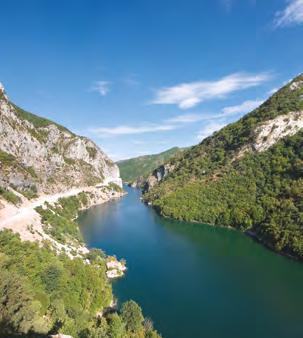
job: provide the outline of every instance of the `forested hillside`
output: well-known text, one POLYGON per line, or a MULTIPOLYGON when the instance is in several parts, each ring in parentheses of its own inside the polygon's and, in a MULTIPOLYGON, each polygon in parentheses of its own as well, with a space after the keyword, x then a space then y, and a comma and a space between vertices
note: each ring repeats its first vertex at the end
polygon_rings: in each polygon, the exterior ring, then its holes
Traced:
POLYGON ((120 174, 123 181, 128 182, 132 182, 141 177, 145 178, 156 168, 164 163, 174 156, 183 150, 177 147, 175 147, 168 150, 158 154, 149 155, 141 156, 134 158, 117 162, 117 164, 120 170, 120 174))
POLYGON ((303 126, 303 76, 301 75, 279 91, 257 109, 235 123, 229 125, 183 154, 182 158, 171 161, 170 166, 174 168, 164 179, 145 194, 144 199, 152 204, 162 215, 183 220, 226 226, 232 226, 243 231, 248 231, 274 250, 303 259, 303 134, 300 130, 303 126))
POLYGON ((86 261, 79 257, 72 260, 64 255, 57 256, 54 252, 47 247, 47 242, 42 248, 36 243, 22 242, 18 236, 7 230, 0 233, 0 337, 6 338, 11 337, 49 337, 49 334, 61 332, 71 335, 75 338, 118 337, 147 337, 156 338, 160 336, 153 330, 150 320, 144 320, 141 309, 135 302, 131 301, 124 303, 121 308, 121 312, 106 310, 113 298, 111 285, 106 277, 105 254, 100 250, 91 250, 86 257, 86 261))

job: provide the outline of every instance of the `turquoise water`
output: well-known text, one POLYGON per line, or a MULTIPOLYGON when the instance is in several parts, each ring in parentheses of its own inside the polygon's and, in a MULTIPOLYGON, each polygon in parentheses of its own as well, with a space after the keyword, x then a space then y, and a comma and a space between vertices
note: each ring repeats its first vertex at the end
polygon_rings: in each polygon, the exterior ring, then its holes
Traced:
POLYGON ((128 195, 119 200, 113 201, 93 208, 81 214, 79 221, 81 230, 88 246, 101 248, 108 253, 127 260, 128 271, 126 276, 113 284, 114 292, 120 302, 130 299, 137 301, 143 309, 145 316, 152 317, 155 327, 167 338, 303 338, 303 264, 291 260, 273 253, 243 234, 236 231, 204 225, 183 223, 165 219, 157 215, 154 210, 140 202, 140 193, 136 190, 127 188, 128 195))

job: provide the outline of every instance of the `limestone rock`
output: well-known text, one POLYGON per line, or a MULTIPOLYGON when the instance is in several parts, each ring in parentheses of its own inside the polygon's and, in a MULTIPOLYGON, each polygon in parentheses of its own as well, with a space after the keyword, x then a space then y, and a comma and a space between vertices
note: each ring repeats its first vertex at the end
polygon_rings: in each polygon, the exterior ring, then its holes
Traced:
POLYGON ((65 128, 53 122, 24 111, 11 103, 5 93, 4 87, 0 83, 0 186, 6 187, 10 186, 19 191, 33 191, 39 193, 55 193, 64 191, 73 187, 92 186, 100 183, 105 185, 112 182, 122 187, 118 166, 93 142, 85 137, 78 136, 65 128))

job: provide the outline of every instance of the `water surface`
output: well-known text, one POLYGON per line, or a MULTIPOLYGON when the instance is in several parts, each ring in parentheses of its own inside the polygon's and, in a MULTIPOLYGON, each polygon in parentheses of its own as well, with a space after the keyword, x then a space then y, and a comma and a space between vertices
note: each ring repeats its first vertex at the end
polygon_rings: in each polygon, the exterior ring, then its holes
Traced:
POLYGON ((113 201, 90 209, 82 213, 79 219, 81 230, 88 246, 100 248, 108 253, 127 260, 128 271, 125 277, 113 283, 114 293, 121 302, 130 299, 137 301, 143 309, 144 315, 152 318, 155 326, 166 338, 303 338, 303 264, 278 255, 268 250, 248 237, 237 231, 197 224, 191 224, 164 219, 156 214, 153 209, 140 202, 140 193, 136 190, 127 188, 128 195, 119 200, 113 201))

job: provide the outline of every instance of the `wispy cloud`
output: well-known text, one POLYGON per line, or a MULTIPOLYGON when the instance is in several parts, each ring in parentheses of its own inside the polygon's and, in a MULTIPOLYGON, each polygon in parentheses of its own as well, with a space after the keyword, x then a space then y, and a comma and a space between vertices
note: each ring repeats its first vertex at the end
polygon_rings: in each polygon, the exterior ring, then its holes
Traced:
POLYGON ((253 110, 262 104, 265 101, 257 99, 258 100, 248 100, 238 105, 225 107, 217 114, 182 114, 166 120, 166 122, 171 123, 178 123, 182 124, 191 123, 202 121, 206 121, 224 118, 228 116, 235 115, 241 113, 247 113, 253 110))
POLYGON ((214 132, 219 130, 224 127, 227 123, 222 121, 223 122, 213 122, 213 121, 204 125, 200 131, 198 132, 197 137, 198 140, 201 141, 207 137, 213 134, 214 132))
POLYGON ((223 98, 234 92, 257 86, 270 79, 270 74, 266 73, 254 74, 240 73, 236 73, 224 77, 215 81, 200 81, 180 84, 175 86, 159 89, 151 103, 156 104, 173 104, 177 105, 182 109, 188 109, 193 107, 206 100, 217 99, 223 98))
POLYGON ((248 100, 246 101, 245 101, 241 104, 233 106, 231 106, 223 108, 222 112, 224 116, 232 115, 242 113, 247 113, 253 110, 259 106, 265 101, 261 100, 248 100))
MULTIPOLYGON (((215 128, 220 127, 226 124, 226 117, 240 113, 246 113, 254 109, 264 102, 261 100, 248 100, 238 105, 225 107, 218 114, 183 114, 167 119, 163 120, 158 123, 146 123, 138 125, 121 125, 110 127, 102 127, 90 128, 86 131, 93 136, 100 138, 105 138, 113 136, 134 135, 139 134, 163 132, 175 130, 183 127, 189 124, 205 121, 205 126, 199 133, 199 140, 204 135, 209 135, 215 128)), ((134 144, 142 144, 142 140, 136 141, 135 139, 134 144)))
POLYGON ((212 118, 212 116, 203 114, 204 115, 196 114, 181 114, 183 115, 178 115, 172 118, 166 120, 166 122, 173 123, 181 123, 179 124, 192 123, 197 122, 205 120, 212 118))
POLYGON ((284 10, 277 12, 275 16, 274 25, 276 28, 303 24, 303 0, 288 0, 288 4, 284 10))
POLYGON ((175 125, 163 124, 157 125, 159 124, 147 124, 149 125, 138 126, 134 126, 122 125, 110 128, 104 127, 96 128, 92 128, 88 130, 89 132, 93 134, 97 137, 104 137, 122 135, 129 135, 138 134, 149 133, 165 131, 169 131, 177 128, 179 127, 175 125))
POLYGON ((93 85, 90 89, 90 91, 98 92, 101 96, 105 96, 109 93, 110 89, 110 82, 108 81, 95 81, 93 85))
POLYGON ((211 118, 208 117, 208 122, 200 130, 197 135, 197 139, 200 141, 213 134, 214 132, 219 130, 228 124, 228 117, 234 115, 242 113, 247 113, 253 110, 259 106, 265 101, 262 100, 248 100, 238 105, 230 106, 223 108, 221 112, 215 115, 211 118))

